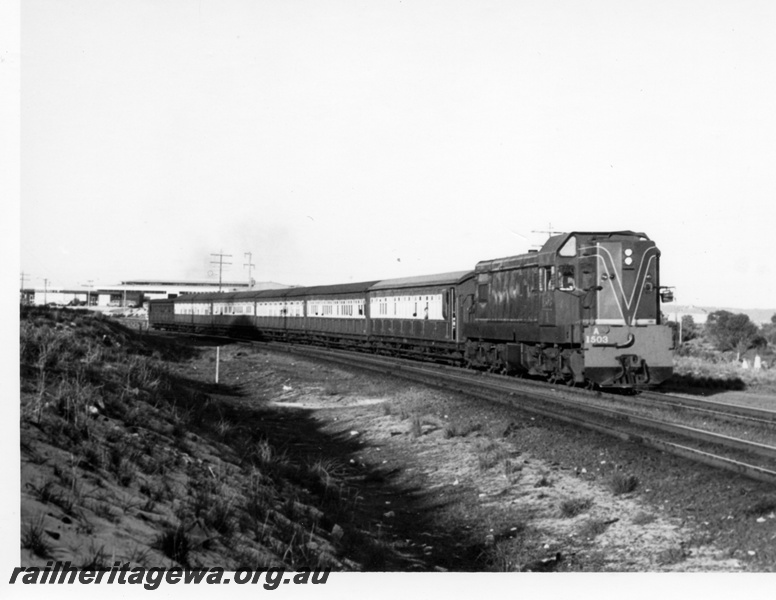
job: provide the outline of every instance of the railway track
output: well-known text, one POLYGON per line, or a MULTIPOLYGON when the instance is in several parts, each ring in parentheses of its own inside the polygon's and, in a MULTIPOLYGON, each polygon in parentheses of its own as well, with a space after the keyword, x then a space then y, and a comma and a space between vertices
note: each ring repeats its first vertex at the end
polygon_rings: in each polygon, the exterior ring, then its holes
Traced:
POLYGON ((776 484, 776 434, 766 436, 770 443, 764 443, 677 423, 675 418, 659 418, 640 415, 626 405, 659 405, 675 410, 677 406, 695 411, 704 411, 705 415, 770 427, 776 424, 776 416, 771 411, 651 394, 643 398, 632 395, 613 403, 614 394, 597 394, 565 387, 556 389, 528 381, 502 376, 474 372, 453 367, 309 346, 271 342, 260 344, 299 355, 321 359, 346 366, 363 368, 384 374, 395 375, 422 383, 509 405, 522 410, 597 431, 604 434, 743 475, 753 479, 776 484))
POLYGON ((635 398, 636 402, 655 406, 664 405, 715 417, 728 418, 734 418, 740 421, 747 421, 776 427, 776 411, 718 402, 712 400, 691 398, 653 392, 645 392, 635 398))

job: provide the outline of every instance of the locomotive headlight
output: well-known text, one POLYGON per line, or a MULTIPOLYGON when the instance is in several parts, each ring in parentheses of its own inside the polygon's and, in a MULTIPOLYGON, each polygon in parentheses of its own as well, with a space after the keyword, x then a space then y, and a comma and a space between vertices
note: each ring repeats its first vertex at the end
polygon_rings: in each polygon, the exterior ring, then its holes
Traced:
POLYGON ((629 257, 633 254, 633 250, 631 249, 626 249, 625 252, 624 252, 627 257, 629 257))
POLYGON ((633 258, 629 256, 627 256, 624 260, 625 265, 626 265, 630 266, 633 262, 633 258))

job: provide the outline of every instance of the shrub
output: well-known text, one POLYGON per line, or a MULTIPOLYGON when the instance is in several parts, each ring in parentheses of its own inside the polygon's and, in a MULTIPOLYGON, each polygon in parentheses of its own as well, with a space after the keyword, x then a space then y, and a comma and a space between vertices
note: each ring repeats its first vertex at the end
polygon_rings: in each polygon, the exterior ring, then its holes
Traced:
POLYGON ((563 501, 560 506, 561 515, 566 518, 572 518, 588 510, 593 504, 592 499, 586 498, 575 498, 573 499, 568 499, 563 501))
POLYGON ((586 538, 593 538, 605 532, 611 523, 611 522, 594 519, 588 519, 582 526, 580 530, 580 535, 586 538))
POLYGON ((153 547, 159 550, 168 557, 184 566, 188 566, 188 556, 190 549, 190 544, 188 536, 183 525, 179 524, 178 526, 174 526, 168 525, 162 533, 155 540, 153 547))
POLYGON ((450 423, 444 427, 444 438, 465 437, 474 432, 478 431, 483 428, 481 423, 468 423, 464 424, 458 423, 450 423))
POLYGON ((620 495, 633 492, 638 486, 639 482, 638 478, 632 475, 626 475, 619 471, 615 471, 610 478, 610 487, 615 495, 620 495))
POLYGON ((495 466, 509 456, 509 450, 505 445, 495 440, 480 441, 476 446, 477 457, 479 469, 483 471, 487 470, 495 466))
POLYGON ((23 548, 28 549, 35 554, 42 558, 50 558, 52 549, 45 538, 45 531, 43 525, 43 517, 41 516, 37 521, 28 523, 23 527, 21 543, 23 548))

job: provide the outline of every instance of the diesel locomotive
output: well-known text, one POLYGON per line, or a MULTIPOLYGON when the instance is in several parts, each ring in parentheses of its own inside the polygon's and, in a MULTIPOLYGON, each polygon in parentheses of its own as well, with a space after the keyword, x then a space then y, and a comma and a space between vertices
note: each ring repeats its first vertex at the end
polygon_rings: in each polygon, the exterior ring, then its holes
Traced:
POLYGON ((557 382, 634 389, 655 386, 672 375, 673 339, 671 328, 662 323, 660 304, 671 300, 671 291, 659 285, 659 249, 645 234, 631 231, 610 232, 574 232, 551 236, 540 250, 516 256, 479 262, 473 270, 425 276, 334 285, 245 292, 193 294, 149 302, 149 324, 151 328, 221 334, 238 337, 295 341, 444 362, 505 373, 538 376, 557 382))

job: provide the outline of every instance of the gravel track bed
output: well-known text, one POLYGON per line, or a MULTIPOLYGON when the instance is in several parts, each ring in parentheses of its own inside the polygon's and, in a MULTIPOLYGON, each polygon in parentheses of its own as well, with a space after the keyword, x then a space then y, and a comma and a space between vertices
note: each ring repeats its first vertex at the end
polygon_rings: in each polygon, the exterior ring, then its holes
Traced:
MULTIPOLYGON (((364 451, 342 460, 391 473, 392 484, 422 497, 423 510, 432 510, 434 519, 426 523, 424 554, 438 568, 457 570, 659 571, 772 571, 776 569, 776 490, 770 486, 576 428, 500 405, 395 379, 261 349, 240 360, 227 360, 222 366, 223 378, 262 367, 263 394, 271 390, 277 409, 310 411, 331 434, 357 436, 364 451), (618 484, 624 480, 633 482, 634 489, 625 492, 618 484)), ((385 501, 383 516, 374 522, 375 531, 396 531, 395 522, 412 522, 413 514, 401 514, 394 501, 385 501)), ((404 543, 417 551, 418 539, 407 539, 404 543)), ((362 494, 370 503, 368 487, 362 494)))

